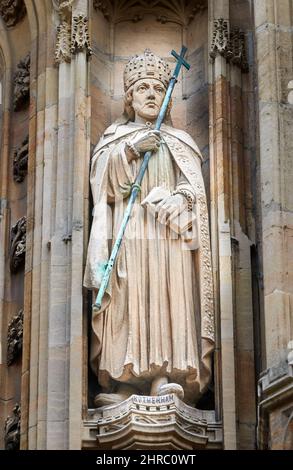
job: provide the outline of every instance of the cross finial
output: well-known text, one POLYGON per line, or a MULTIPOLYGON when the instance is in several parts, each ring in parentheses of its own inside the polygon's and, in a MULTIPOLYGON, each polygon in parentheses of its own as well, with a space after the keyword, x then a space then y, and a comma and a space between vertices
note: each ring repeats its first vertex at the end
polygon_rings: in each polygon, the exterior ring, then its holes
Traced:
POLYGON ((177 51, 172 50, 171 53, 175 58, 177 61, 177 65, 174 72, 174 76, 177 78, 179 74, 180 70, 180 69, 182 65, 188 70, 190 69, 190 65, 185 61, 184 57, 187 51, 187 48, 184 46, 182 46, 181 51, 179 56, 176 52, 177 51))

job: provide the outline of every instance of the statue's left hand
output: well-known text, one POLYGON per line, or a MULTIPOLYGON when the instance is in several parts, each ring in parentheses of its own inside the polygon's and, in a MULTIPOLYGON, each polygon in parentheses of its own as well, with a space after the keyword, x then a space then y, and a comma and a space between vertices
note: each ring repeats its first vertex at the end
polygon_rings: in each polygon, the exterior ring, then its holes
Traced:
POLYGON ((163 224, 165 224, 179 215, 187 208, 187 202, 184 196, 180 194, 175 194, 177 195, 172 195, 167 197, 160 202, 156 207, 158 215, 158 221, 163 224))

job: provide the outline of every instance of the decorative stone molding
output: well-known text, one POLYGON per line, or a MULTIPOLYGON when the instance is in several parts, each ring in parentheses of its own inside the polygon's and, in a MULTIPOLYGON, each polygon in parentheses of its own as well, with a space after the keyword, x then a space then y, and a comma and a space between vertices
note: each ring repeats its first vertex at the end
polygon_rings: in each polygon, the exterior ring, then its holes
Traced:
POLYGON ((218 18, 220 19, 214 20, 214 25, 212 43, 211 47, 210 56, 214 60, 218 54, 224 56, 225 58, 228 52, 230 32, 230 28, 229 21, 222 18, 218 18))
MULTIPOLYGON (((277 430, 271 429, 272 424, 270 418, 271 414, 278 412, 280 419, 281 417, 287 421, 287 429, 291 428, 291 421, 293 414, 293 410, 292 406, 293 400, 293 366, 292 343, 291 341, 288 345, 288 359, 279 365, 279 367, 273 367, 264 371, 261 375, 258 384, 258 399, 259 397, 258 410, 259 421, 258 430, 258 445, 260 450, 267 449, 270 432, 277 430)), ((286 447, 286 441, 288 441, 288 437, 285 432, 284 437, 284 450, 286 447)))
POLYGON ((10 366, 19 356, 22 350, 23 338, 23 310, 20 310, 17 315, 15 315, 8 325, 7 340, 7 365, 10 366))
POLYGON ((0 14, 8 28, 15 26, 26 14, 26 9, 25 4, 23 0, 0 0, 0 14))
POLYGON ((64 62, 71 62, 71 25, 64 21, 57 27, 57 36, 55 54, 55 60, 57 64, 64 62))
POLYGON ((19 450, 20 446, 20 429, 21 411, 20 407, 17 403, 13 409, 13 413, 12 417, 8 416, 5 422, 4 430, 4 434, 5 450, 19 450))
POLYGON ((27 136, 25 140, 22 143, 21 147, 20 147, 16 150, 14 154, 13 167, 13 177, 15 182, 21 183, 24 179, 27 174, 28 167, 29 145, 29 136, 27 136))
POLYGON ((75 1, 76 0, 52 0, 55 11, 59 14, 60 22, 59 26, 57 28, 57 32, 55 52, 55 60, 57 64, 64 62, 71 62, 71 27, 72 7, 75 1))
POLYGON ((132 0, 121 2, 121 0, 94 0, 93 3, 94 7, 97 11, 101 11, 105 18, 110 22, 115 24, 124 21, 132 20, 134 23, 142 20, 146 14, 151 14, 156 16, 156 20, 162 23, 173 22, 183 25, 189 25, 197 13, 207 8, 207 0, 192 0, 188 2, 179 2, 176 0, 151 0, 147 2, 143 0, 141 0, 134 2, 132 0))
POLYGON ((14 78, 14 111, 18 111, 28 104, 29 100, 30 90, 30 56, 29 54, 22 60, 21 60, 17 66, 17 71, 14 78))
POLYGON ((52 0, 53 7, 55 11, 59 14, 61 21, 64 21, 71 22, 71 19, 72 7, 75 1, 76 0, 52 0))
POLYGON ((24 264, 25 260, 26 244, 26 217, 22 217, 11 229, 11 237, 10 260, 10 269, 12 273, 16 273, 24 264))
POLYGON ((72 29, 71 52, 74 54, 78 52, 86 51, 88 56, 92 55, 92 50, 90 46, 90 39, 88 29, 88 20, 86 16, 82 14, 73 17, 72 29))
POLYGON ((222 431, 220 423, 216 423, 214 411, 208 411, 198 410, 185 404, 174 394, 156 397, 134 395, 120 404, 89 411, 88 418, 84 423, 83 449, 122 449, 126 450, 139 449, 168 449, 172 450, 179 449, 222 449, 222 431))
POLYGON ((229 46, 229 50, 228 59, 230 54, 231 59, 230 59, 232 63, 241 68, 241 70, 245 73, 249 71, 249 67, 247 59, 246 51, 245 38, 244 32, 237 27, 232 27, 231 32, 229 46))
POLYGON ((232 27, 230 30, 230 21, 219 17, 219 19, 214 20, 214 26, 212 42, 210 53, 210 57, 214 60, 218 54, 226 58, 227 61, 241 68, 242 72, 248 72, 249 68, 247 60, 245 40, 245 34, 237 27, 232 27))
POLYGON ((293 105, 293 80, 290 80, 288 84, 288 88, 289 92, 288 97, 288 103, 292 105, 293 105))

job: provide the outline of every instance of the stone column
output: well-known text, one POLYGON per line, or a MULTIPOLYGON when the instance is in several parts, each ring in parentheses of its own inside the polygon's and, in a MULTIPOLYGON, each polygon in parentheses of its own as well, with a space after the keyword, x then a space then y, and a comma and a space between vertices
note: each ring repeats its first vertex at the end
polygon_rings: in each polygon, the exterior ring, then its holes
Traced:
POLYGON ((266 367, 259 384, 259 414, 261 419, 259 429, 259 441, 262 448, 268 445, 269 433, 272 449, 284 448, 282 428, 288 418, 286 409, 292 408, 293 398, 293 383, 292 368, 287 360, 288 352, 288 344, 293 337, 293 195, 292 191, 293 169, 292 163, 293 145, 292 127, 293 117, 293 108, 288 97, 289 92, 288 85, 293 77, 292 54, 292 0, 254 0, 255 28, 258 82, 261 191, 263 266, 265 333, 266 367))
POLYGON ((79 1, 71 2, 71 8, 61 11, 57 42, 56 57, 59 63, 58 110, 57 162, 56 173, 56 207, 53 235, 51 239, 51 259, 50 274, 51 284, 49 304, 48 387, 47 449, 79 449, 81 445, 81 429, 83 394, 83 305, 82 296, 83 270, 86 241, 86 222, 88 209, 89 139, 88 116, 89 103, 88 90, 88 57, 91 52, 89 44, 88 23, 88 1, 79 1))
POLYGON ((211 211, 213 259, 214 268, 218 316, 217 327, 220 338, 217 345, 220 350, 221 364, 216 380, 220 380, 222 385, 222 399, 224 442, 225 449, 236 449, 236 422, 235 357, 232 276, 231 241, 230 186, 230 146, 229 123, 229 82, 228 67, 224 53, 228 46, 229 34, 229 0, 209 1, 209 24, 211 43, 210 50, 214 49, 214 60, 210 67, 209 79, 210 87, 210 126, 211 180, 211 211))

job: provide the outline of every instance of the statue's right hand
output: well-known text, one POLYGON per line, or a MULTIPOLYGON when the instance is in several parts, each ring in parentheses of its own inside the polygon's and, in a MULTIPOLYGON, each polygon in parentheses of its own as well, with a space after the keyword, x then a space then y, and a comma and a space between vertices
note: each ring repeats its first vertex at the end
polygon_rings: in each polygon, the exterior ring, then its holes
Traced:
MULTIPOLYGON (((156 131, 153 130, 149 131, 144 135, 130 140, 130 144, 134 147, 137 152, 138 153, 143 154, 149 151, 153 152, 158 150, 160 146, 161 140, 160 135, 160 131, 156 131)), ((135 152, 131 152, 134 154, 133 158, 137 158, 137 155, 135 155, 135 152)), ((131 151, 131 146, 130 149, 131 151)))

